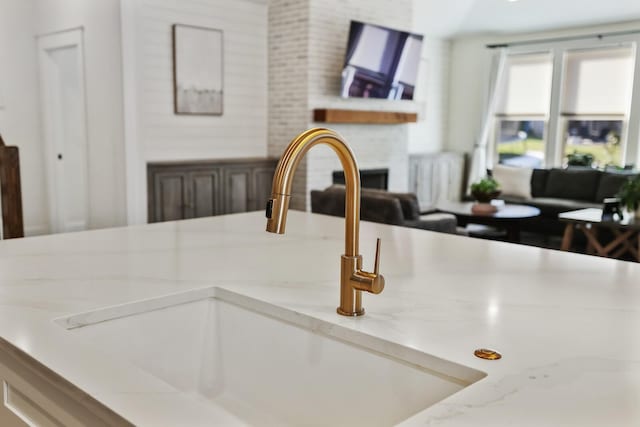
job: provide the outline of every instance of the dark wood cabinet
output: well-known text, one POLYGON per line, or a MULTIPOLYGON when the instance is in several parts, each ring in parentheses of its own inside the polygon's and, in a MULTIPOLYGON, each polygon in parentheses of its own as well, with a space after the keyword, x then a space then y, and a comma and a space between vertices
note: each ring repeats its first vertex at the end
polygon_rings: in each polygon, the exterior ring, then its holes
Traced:
POLYGON ((4 239, 24 237, 24 233, 21 190, 19 152, 18 147, 12 146, 6 146, 0 135, 0 193, 2 222, 1 223, 2 231, 0 238, 4 239))
POLYGON ((189 190, 187 193, 187 216, 184 218, 191 218, 218 215, 223 214, 222 199, 220 194, 221 190, 220 168, 212 168, 211 170, 197 171, 186 174, 186 182, 189 190))
POLYGON ((155 209, 154 217, 162 221, 176 220, 187 217, 186 210, 187 206, 186 202, 187 198, 186 193, 186 175, 175 173, 160 173, 155 177, 154 194, 154 201, 153 205, 155 209))
POLYGON ((272 181, 277 159, 234 159, 232 160, 220 160, 185 162, 173 162, 151 163, 147 164, 148 186, 148 222, 157 222, 243 212, 263 209, 270 196, 272 181))
POLYGON ((252 180, 254 191, 253 193, 255 197, 253 201, 255 207, 251 210, 261 210, 265 208, 267 203, 271 196, 273 177, 277 161, 273 165, 273 167, 268 167, 258 166, 252 170, 252 180))
POLYGON ((252 197, 253 187, 251 180, 252 168, 248 166, 232 167, 224 169, 224 184, 225 188, 224 195, 224 214, 244 212, 252 210, 256 210, 251 201, 252 197))

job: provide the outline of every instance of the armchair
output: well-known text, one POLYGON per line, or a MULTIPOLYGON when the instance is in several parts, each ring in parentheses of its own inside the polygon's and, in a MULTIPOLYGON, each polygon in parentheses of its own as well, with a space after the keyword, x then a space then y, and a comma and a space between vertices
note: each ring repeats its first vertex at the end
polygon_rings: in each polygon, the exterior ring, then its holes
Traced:
MULTIPOLYGON (((368 189, 364 188, 361 192, 361 220, 422 229, 455 234, 457 224, 455 216, 449 214, 439 213, 420 215, 418 202, 415 194, 409 193, 396 193, 383 190, 368 189)), ((343 217, 344 213, 345 188, 341 185, 333 185, 324 190, 311 190, 311 202, 312 212, 343 217)))

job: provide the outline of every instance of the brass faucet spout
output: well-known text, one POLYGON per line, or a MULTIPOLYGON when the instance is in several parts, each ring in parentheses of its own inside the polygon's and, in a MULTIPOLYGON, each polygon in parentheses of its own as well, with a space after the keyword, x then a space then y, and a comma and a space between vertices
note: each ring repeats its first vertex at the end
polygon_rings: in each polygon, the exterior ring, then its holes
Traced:
POLYGON ((346 222, 345 255, 354 256, 358 254, 359 242, 356 230, 359 226, 360 208, 360 181, 359 170, 354 156, 351 150, 344 140, 335 132, 328 129, 315 128, 302 133, 289 144, 276 167, 272 188, 272 215, 267 222, 267 231, 283 233, 285 229, 287 212, 294 174, 300 161, 313 146, 320 144, 327 144, 336 152, 344 169, 346 186, 345 215, 346 222))
POLYGON ((289 144, 277 165, 273 181, 271 198, 268 203, 266 215, 268 219, 266 228, 268 232, 283 234, 285 230, 286 220, 289 204, 294 173, 300 161, 311 147, 320 144, 327 144, 334 150, 340 160, 344 170, 346 191, 345 200, 345 252, 342 257, 341 268, 341 302, 337 310, 341 315, 356 316, 364 314, 364 310, 361 305, 361 290, 379 294, 384 287, 384 278, 377 270, 379 259, 379 244, 376 259, 376 271, 372 274, 361 269, 362 259, 359 253, 360 189, 360 178, 358 166, 354 155, 344 139, 331 129, 315 128, 302 133, 289 144))

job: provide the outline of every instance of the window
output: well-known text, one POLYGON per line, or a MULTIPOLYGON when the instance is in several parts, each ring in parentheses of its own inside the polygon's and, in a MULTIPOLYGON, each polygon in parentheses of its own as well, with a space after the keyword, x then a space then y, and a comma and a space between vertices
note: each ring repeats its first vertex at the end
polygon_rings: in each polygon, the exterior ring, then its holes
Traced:
POLYGON ((581 164, 579 163, 571 163, 576 154, 583 156, 577 156, 583 158, 586 156, 589 158, 588 165, 595 166, 603 168, 609 165, 618 166, 623 165, 623 153, 621 139, 623 124, 623 120, 568 120, 565 133, 565 145, 564 150, 565 160, 564 164, 581 164))
POLYGON ((499 163, 512 166, 525 167, 541 167, 544 159, 544 137, 545 121, 539 120, 499 120, 499 132, 497 142, 497 147, 499 163))
POLYGON ((530 167, 541 167, 545 160, 545 144, 546 127, 550 102, 553 63, 551 54, 547 53, 511 55, 507 58, 506 62, 496 109, 495 144, 499 163, 515 166, 530 167))
POLYGON ((640 34, 604 40, 573 40, 511 48, 506 55, 493 102, 493 128, 490 138, 493 150, 488 152, 489 162, 497 154, 497 163, 523 167, 559 167, 582 165, 600 168, 628 166, 640 159, 640 125, 629 117, 640 113, 640 100, 632 102, 632 96, 640 96, 639 86, 634 88, 634 72, 637 66, 636 52, 640 34))
POLYGON ((626 132, 633 82, 634 60, 633 48, 629 46, 567 51, 565 55, 565 69, 561 102, 561 124, 563 131, 563 165, 572 164, 572 158, 588 156, 592 166, 603 168, 608 165, 621 166, 624 162, 624 148, 626 144, 626 132))

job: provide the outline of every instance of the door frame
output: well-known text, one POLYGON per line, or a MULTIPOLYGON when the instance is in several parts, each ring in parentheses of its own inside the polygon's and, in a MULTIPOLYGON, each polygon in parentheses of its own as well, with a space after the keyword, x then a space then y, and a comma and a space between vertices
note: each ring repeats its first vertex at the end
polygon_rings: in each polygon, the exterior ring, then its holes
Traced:
POLYGON ((37 36, 37 46, 41 101, 42 99, 41 110, 43 121, 43 139, 44 147, 47 194, 50 228, 50 232, 72 231, 60 229, 59 224, 59 214, 60 202, 57 196, 57 180, 58 176, 56 172, 58 165, 56 157, 56 149, 52 135, 55 128, 55 124, 49 108, 55 101, 47 89, 51 87, 49 83, 51 60, 48 55, 47 51, 66 47, 77 46, 78 56, 78 74, 81 78, 80 93, 81 101, 83 105, 84 117, 80 124, 83 128, 82 132, 85 140, 84 177, 85 187, 84 202, 84 213, 85 223, 83 228, 88 228, 90 223, 89 216, 89 155, 88 112, 86 96, 86 82, 84 44, 84 27, 77 27, 66 30, 43 34, 37 36))

